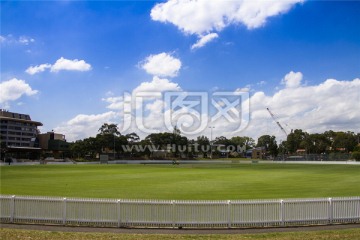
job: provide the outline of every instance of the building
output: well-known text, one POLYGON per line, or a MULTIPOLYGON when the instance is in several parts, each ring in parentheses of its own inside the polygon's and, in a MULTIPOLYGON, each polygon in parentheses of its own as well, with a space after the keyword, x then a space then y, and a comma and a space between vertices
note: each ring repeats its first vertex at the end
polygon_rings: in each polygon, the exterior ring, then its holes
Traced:
POLYGON ((266 151, 265 147, 256 147, 258 148, 254 148, 246 151, 246 155, 245 153, 246 158, 259 159, 265 159, 266 157, 266 151))
POLYGON ((70 148, 70 143, 66 142, 65 135, 57 133, 51 132, 46 132, 48 133, 40 134, 38 135, 39 143, 40 148, 42 149, 45 154, 45 155, 57 158, 62 158, 66 157, 65 155, 69 152, 70 148))
POLYGON ((38 132, 38 127, 44 125, 40 122, 31 120, 30 116, 26 114, 16 113, 0 109, 0 117, 1 151, 1 159, 4 159, 5 155, 6 155, 18 158, 37 158, 41 151, 38 144, 37 139, 38 132))

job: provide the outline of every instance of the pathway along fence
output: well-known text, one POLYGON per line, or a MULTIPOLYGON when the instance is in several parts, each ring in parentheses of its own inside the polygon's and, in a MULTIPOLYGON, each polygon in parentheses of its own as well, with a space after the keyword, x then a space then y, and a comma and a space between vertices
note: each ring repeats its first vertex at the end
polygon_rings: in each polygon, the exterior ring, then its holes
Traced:
POLYGON ((133 200, 93 199, 49 197, 17 196, 0 195, 0 212, 1 222, 22 223, 41 223, 50 224, 120 227, 212 227, 226 228, 239 227, 286 226, 292 225, 348 223, 360 222, 360 197, 328 198, 306 199, 262 200, 210 201, 133 200))

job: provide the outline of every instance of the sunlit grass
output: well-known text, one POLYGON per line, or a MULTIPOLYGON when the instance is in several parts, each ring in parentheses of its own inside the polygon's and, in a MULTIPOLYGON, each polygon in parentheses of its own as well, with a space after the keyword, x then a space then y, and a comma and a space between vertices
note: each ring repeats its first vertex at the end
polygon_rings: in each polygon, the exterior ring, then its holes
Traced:
POLYGON ((1 179, 1 194, 76 197, 115 198, 128 199, 172 199, 176 200, 191 199, 216 200, 287 198, 352 196, 360 196, 360 166, 354 165, 336 165, 274 164, 211 164, 207 165, 201 164, 165 165, 45 165, 23 166, 4 166, 0 167, 1 179))

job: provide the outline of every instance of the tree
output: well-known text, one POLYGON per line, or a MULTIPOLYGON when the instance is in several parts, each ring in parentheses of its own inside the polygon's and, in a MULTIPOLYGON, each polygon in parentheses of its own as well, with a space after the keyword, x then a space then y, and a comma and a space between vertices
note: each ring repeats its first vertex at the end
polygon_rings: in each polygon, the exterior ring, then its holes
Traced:
POLYGON ((352 154, 352 158, 356 160, 356 161, 360 161, 360 151, 354 151, 352 154))
POLYGON ((128 142, 132 143, 137 142, 141 139, 140 138, 135 132, 131 132, 133 133, 127 134, 124 136, 127 138, 128 142))
POLYGON ((282 141, 278 146, 278 154, 280 154, 284 155, 288 153, 287 147, 287 143, 286 141, 282 141))
POLYGON ((151 148, 151 144, 152 145, 149 139, 144 139, 142 140, 137 142, 133 142, 130 151, 131 149, 131 156, 135 156, 139 157, 141 156, 150 157, 151 151, 150 146, 151 148))
POLYGON ((226 147, 230 145, 231 145, 231 141, 225 137, 223 136, 218 136, 220 137, 216 137, 214 141, 215 144, 220 144, 225 146, 226 147))
POLYGON ((353 132, 349 132, 349 131, 347 132, 336 132, 336 133, 333 144, 333 148, 336 150, 345 149, 346 152, 350 152, 353 151, 353 150, 357 144, 357 137, 353 132))
POLYGON ((301 143, 301 147, 302 147, 307 150, 305 151, 308 153, 319 154, 323 153, 328 149, 329 149, 331 145, 331 141, 327 137, 325 134, 321 134, 315 133, 317 134, 306 134, 305 137, 301 143))
POLYGON ((98 129, 99 133, 96 137, 96 138, 103 148, 105 148, 113 150, 114 156, 115 158, 115 153, 121 146, 122 145, 116 146, 117 138, 117 136, 121 136, 120 132, 118 130, 117 124, 111 124, 105 123, 98 129))
POLYGON ((102 146, 98 139, 93 137, 89 137, 82 140, 78 140, 70 145, 70 151, 73 157, 82 158, 88 157, 95 158, 97 153, 101 153, 102 146))
POLYGON ((272 156, 277 156, 278 152, 278 148, 276 140, 276 136, 264 135, 258 138, 257 147, 265 147, 266 151, 267 152, 272 156))
POLYGON ((175 125, 172 135, 172 143, 171 143, 175 148, 175 152, 174 150, 175 156, 181 157, 179 155, 180 151, 184 153, 185 152, 187 152, 188 148, 187 150, 188 141, 187 137, 183 136, 181 136, 181 131, 175 125))
POLYGON ((196 142, 198 150, 205 156, 210 150, 210 142, 208 138, 206 136, 202 135, 203 136, 198 136, 196 142))
POLYGON ((241 147, 245 146, 246 150, 253 148, 255 145, 255 140, 253 138, 245 136, 241 137, 242 136, 235 136, 230 139, 230 141, 232 145, 241 147))
POLYGON ((147 136, 145 139, 149 140, 151 144, 157 146, 161 149, 166 150, 168 146, 172 144, 173 134, 171 133, 165 132, 163 133, 153 133, 147 136))
POLYGON ((116 146, 120 146, 122 148, 116 151, 124 152, 125 151, 131 158, 134 154, 138 155, 142 155, 135 149, 134 150, 134 146, 137 147, 140 139, 140 137, 134 132, 127 134, 124 136, 120 136, 116 143, 116 146), (123 146, 126 144, 128 146, 123 146))
POLYGON ((287 136, 286 147, 286 148, 289 152, 290 153, 295 153, 297 149, 304 147, 305 143, 306 142, 303 142, 307 134, 308 133, 304 132, 300 129, 297 129, 295 130, 287 136))
POLYGON ((121 135, 119 131, 118 130, 117 124, 112 124, 104 123, 99 129, 100 135, 121 135))
POLYGON ((0 158, 1 160, 5 160, 5 156, 7 151, 7 147, 6 142, 2 141, 1 142, 0 153, 1 157, 0 158))

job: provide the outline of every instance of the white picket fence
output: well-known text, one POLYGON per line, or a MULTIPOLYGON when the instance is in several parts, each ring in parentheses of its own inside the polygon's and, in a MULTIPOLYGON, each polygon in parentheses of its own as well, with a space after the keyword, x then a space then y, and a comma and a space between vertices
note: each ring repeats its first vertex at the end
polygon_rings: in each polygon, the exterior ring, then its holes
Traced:
POLYGON ((189 227, 193 228, 204 227, 230 228, 241 227, 284 226, 294 225, 348 223, 360 222, 360 197, 325 198, 307 199, 261 200, 204 201, 160 200, 132 200, 68 198, 0 195, 0 214, 1 222, 20 223, 40 223, 70 225, 122 227, 189 227))

